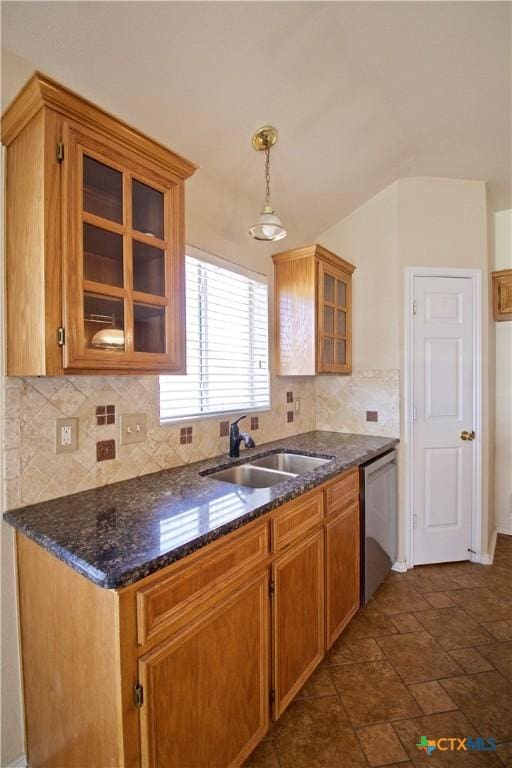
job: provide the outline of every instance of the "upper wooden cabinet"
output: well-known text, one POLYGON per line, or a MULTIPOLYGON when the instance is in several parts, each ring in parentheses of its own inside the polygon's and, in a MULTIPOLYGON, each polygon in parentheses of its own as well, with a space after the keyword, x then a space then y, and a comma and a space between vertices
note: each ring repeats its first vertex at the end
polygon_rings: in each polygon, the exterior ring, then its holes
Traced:
POLYGON ((185 373, 184 183, 196 166, 37 72, 2 116, 2 142, 7 146, 7 214, 7 375, 59 375, 65 373, 185 373))
POLYGON ((272 257, 275 265, 275 356, 278 375, 314 375, 318 373, 351 374, 352 341, 351 322, 351 276, 355 267, 321 246, 317 244, 277 254, 272 257))
POLYGON ((512 269, 504 270, 492 272, 493 286, 493 304, 494 320, 501 321, 512 320, 512 269))

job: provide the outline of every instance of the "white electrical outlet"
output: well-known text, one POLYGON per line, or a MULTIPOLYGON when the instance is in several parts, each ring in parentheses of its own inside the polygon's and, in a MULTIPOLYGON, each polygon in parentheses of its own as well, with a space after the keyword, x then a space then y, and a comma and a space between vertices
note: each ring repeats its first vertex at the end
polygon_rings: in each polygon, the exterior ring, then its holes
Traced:
POLYGON ((78 418, 60 418, 56 420, 55 443, 55 453, 67 453, 76 451, 78 447, 78 418))
POLYGON ((61 446, 70 446, 72 443, 72 429, 70 425, 61 426, 61 438, 60 440, 61 446))

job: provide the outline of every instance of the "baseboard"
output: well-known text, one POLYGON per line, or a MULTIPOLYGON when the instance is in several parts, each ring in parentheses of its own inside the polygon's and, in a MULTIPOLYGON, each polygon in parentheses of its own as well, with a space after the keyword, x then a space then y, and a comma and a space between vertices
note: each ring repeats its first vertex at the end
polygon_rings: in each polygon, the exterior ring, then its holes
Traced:
POLYGON ((408 569, 406 561, 395 561, 395 562, 390 570, 401 573, 407 572, 408 569))
POLYGON ((25 755, 21 755, 15 760, 7 765, 6 768, 27 768, 27 764, 26 757, 25 755))
POLYGON ((511 535, 512 535, 512 526, 507 526, 497 525, 496 527, 496 531, 498 534, 511 535))
POLYGON ((488 553, 484 553, 479 557, 479 562, 484 565, 492 565, 494 558, 495 551, 497 539, 498 531, 495 529, 491 537, 489 545, 489 549, 488 553))

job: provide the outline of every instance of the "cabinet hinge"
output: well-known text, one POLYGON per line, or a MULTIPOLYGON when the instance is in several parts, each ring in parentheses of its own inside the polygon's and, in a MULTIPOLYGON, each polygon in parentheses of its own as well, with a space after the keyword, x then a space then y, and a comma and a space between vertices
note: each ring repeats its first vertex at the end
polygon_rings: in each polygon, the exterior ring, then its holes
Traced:
POLYGON ((269 581, 269 595, 271 598, 274 594, 275 590, 275 585, 273 580, 269 581))
POLYGON ((138 682, 134 687, 134 701, 135 707, 140 708, 142 707, 143 703, 143 687, 138 682))
POLYGON ((269 692, 269 699, 271 704, 273 705, 275 702, 275 693, 274 689, 271 689, 269 692))
POLYGON ((56 158, 58 162, 62 162, 64 159, 64 146, 63 142, 58 142, 56 146, 56 158))
POLYGON ((417 314, 417 302, 415 299, 412 303, 412 314, 415 315, 417 314))
POLYGON ((417 529, 417 515, 415 514, 413 514, 413 529, 417 529))
POLYGON ((57 330, 57 337, 58 345, 60 346, 64 346, 65 344, 65 328, 61 326, 57 330))

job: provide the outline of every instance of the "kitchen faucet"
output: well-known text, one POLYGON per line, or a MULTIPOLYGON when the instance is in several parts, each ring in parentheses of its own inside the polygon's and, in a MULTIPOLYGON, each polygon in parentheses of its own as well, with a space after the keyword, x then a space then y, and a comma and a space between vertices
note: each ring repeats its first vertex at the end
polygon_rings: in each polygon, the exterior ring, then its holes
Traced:
POLYGON ((243 440, 246 448, 250 448, 255 447, 255 443, 251 436, 248 433, 240 432, 238 425, 239 421, 247 417, 246 415, 242 415, 230 425, 230 447, 229 454, 231 458, 238 458, 240 455, 240 444, 243 440))

